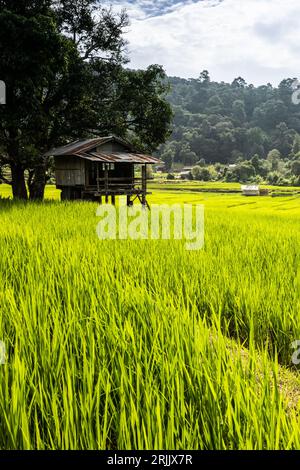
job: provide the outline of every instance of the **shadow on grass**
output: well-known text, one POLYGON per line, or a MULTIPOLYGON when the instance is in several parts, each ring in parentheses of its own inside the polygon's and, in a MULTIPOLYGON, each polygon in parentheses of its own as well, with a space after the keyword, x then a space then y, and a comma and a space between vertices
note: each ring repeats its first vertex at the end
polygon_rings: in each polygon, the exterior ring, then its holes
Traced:
MULTIPOLYGON (((14 210, 22 211, 23 209, 28 214, 32 208, 36 213, 35 209, 38 211, 43 209, 54 208, 58 209, 60 213, 64 213, 64 208, 69 210, 73 208, 75 209, 75 213, 77 213, 76 208, 80 210, 81 206, 87 207, 87 205, 94 210, 98 206, 98 202, 92 201, 85 201, 81 200, 71 201, 63 201, 51 199, 44 199, 43 201, 23 200, 13 199, 9 197, 8 198, 4 198, 0 196, 0 214, 9 213, 14 210)), ((0 221, 1 224, 1 218, 0 221)))
POLYGON ((9 211, 15 208, 24 208, 33 207, 58 206, 62 204, 61 201, 57 200, 48 200, 46 199, 42 201, 33 201, 29 200, 27 201, 23 200, 13 199, 9 197, 5 198, 0 196, 0 212, 3 211, 9 211))

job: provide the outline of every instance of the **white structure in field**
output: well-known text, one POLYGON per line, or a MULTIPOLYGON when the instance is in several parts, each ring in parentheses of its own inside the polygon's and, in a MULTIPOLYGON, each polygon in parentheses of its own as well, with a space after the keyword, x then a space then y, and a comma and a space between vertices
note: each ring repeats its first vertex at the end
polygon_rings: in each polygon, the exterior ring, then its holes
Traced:
POLYGON ((6 86, 5 82, 0 80, 0 105, 5 105, 6 103, 6 86))
POLYGON ((242 187, 241 185, 242 194, 246 196, 259 196, 260 194, 260 187, 257 185, 243 185, 242 187))

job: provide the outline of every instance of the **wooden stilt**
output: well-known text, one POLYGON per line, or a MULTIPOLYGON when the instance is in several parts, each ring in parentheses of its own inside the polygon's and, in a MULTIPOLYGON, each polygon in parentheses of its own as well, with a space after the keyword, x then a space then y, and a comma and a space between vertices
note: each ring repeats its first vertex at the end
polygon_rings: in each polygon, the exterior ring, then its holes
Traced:
POLYGON ((142 205, 145 206, 147 205, 146 197, 147 191, 147 169, 146 165, 143 165, 142 168, 142 205))
POLYGON ((145 203, 143 203, 143 199, 141 195, 139 195, 137 196, 143 207, 143 208, 147 208, 146 207, 150 210, 151 210, 150 206, 147 201, 147 199, 145 199, 145 203))
POLYGON ((106 195, 108 192, 109 188, 108 169, 108 165, 106 164, 105 163, 104 176, 105 189, 106 195))
POLYGON ((101 164, 97 163, 96 164, 96 168, 97 178, 96 176, 97 180, 97 191, 98 193, 100 192, 100 188, 99 173, 99 165, 101 164))

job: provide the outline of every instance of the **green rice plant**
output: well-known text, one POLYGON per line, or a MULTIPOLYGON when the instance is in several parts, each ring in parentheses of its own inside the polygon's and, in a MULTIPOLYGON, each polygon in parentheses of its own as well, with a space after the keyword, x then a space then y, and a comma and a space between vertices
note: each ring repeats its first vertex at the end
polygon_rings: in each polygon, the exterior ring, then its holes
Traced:
POLYGON ((299 239, 300 217, 299 200, 295 197, 280 201, 268 198, 245 199, 237 195, 197 195, 188 193, 156 192, 151 199, 152 203, 203 203, 206 209, 204 249, 186 252, 184 240, 99 240, 96 235, 96 203, 47 201, 43 204, 0 201, 0 338, 7 346, 7 363, 0 366, 0 449, 300 449, 299 411, 300 385, 297 369, 291 369, 291 343, 300 337, 299 312, 300 302, 299 239))

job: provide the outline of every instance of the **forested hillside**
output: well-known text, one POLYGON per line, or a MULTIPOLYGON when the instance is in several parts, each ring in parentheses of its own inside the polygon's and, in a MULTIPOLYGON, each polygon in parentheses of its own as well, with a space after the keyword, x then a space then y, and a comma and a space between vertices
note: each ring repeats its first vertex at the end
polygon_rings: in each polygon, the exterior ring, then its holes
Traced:
POLYGON ((256 178, 259 174, 264 179, 286 180, 290 181, 300 176, 300 159, 298 153, 300 149, 300 105, 293 104, 292 98, 295 79, 284 79, 277 88, 269 84, 257 87, 248 84, 241 78, 237 78, 230 84, 222 82, 218 83, 211 81, 208 72, 204 70, 198 79, 169 78, 170 86, 169 100, 174 109, 174 130, 168 142, 160 148, 160 156, 165 162, 168 170, 180 163, 186 166, 200 164, 199 165, 220 163, 226 166, 230 164, 243 164, 247 171, 246 177, 227 176, 227 180, 256 178))

